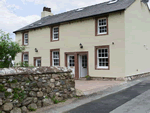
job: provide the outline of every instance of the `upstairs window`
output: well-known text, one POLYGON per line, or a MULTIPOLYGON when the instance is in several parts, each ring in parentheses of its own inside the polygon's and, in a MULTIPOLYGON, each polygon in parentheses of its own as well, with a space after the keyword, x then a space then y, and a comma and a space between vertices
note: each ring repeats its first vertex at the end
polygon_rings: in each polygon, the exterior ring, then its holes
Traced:
POLYGON ((23 40, 22 38, 23 42, 23 45, 28 45, 28 41, 29 43, 28 38, 28 33, 23 33, 23 40))
POLYGON ((51 41, 58 41, 59 39, 59 27, 57 26, 58 27, 54 27, 53 26, 52 31, 51 41))
POLYGON ((96 19, 96 35, 104 35, 108 34, 108 19, 106 18, 98 18, 100 19, 96 19))

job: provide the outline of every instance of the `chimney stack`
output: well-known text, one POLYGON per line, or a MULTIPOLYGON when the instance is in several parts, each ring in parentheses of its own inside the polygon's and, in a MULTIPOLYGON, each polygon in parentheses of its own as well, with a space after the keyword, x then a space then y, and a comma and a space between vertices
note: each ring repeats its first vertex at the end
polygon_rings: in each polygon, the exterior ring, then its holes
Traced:
POLYGON ((45 7, 43 7, 43 12, 41 12, 41 18, 51 15, 49 16, 53 16, 53 14, 51 12, 51 8, 45 7))

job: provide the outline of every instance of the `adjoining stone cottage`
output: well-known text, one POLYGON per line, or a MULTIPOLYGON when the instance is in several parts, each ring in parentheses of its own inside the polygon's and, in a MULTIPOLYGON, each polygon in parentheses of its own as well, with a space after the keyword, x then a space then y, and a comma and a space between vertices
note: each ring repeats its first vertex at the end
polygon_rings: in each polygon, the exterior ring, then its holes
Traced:
POLYGON ((45 67, 27 68, 23 68, 19 67, 21 68, 0 69, 0 113, 10 112, 11 113, 27 113, 27 111, 33 111, 37 109, 38 108, 48 106, 53 104, 56 103, 64 101, 69 98, 71 98, 75 96, 75 82, 71 74, 71 70, 66 68, 58 67, 45 67))

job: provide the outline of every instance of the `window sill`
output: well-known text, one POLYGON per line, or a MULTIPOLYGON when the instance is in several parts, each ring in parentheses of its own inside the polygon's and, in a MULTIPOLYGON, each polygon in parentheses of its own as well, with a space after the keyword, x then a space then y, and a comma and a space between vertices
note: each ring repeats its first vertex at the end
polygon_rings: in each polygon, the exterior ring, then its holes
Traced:
POLYGON ((97 34, 94 36, 99 36, 108 35, 108 33, 104 34, 97 34))
POLYGON ((51 42, 55 42, 60 40, 59 39, 57 40, 51 40, 51 42))
POLYGON ((111 70, 108 68, 95 68, 95 70, 111 70))
POLYGON ((29 46, 29 44, 26 45, 22 44, 22 46, 29 46))

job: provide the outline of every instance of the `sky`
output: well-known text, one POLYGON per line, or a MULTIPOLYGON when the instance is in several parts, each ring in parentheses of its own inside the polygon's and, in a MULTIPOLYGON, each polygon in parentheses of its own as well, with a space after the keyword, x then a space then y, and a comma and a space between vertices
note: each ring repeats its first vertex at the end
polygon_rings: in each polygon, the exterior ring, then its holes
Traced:
POLYGON ((15 34, 12 32, 19 29, 35 21, 40 19, 41 17, 41 13, 43 9, 44 6, 51 8, 52 13, 55 14, 61 13, 67 11, 74 9, 91 5, 97 4, 102 2, 109 1, 107 0, 0 0, 0 29, 1 29, 7 33, 10 33, 10 38, 12 38, 14 42, 15 40, 15 34))

